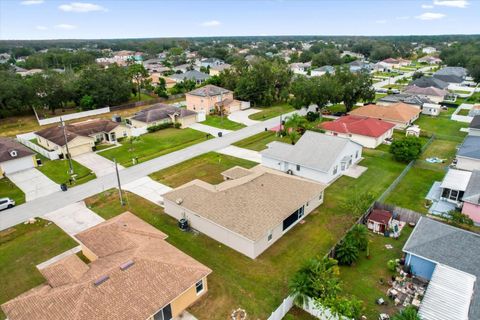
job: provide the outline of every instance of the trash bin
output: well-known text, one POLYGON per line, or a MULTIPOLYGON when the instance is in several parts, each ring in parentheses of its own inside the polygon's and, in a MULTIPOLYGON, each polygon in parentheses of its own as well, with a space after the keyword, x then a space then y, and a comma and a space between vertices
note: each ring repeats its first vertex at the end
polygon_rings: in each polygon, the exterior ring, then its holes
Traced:
POLYGON ((218 132, 218 137, 222 137, 222 132, 220 132, 222 131, 218 132))
POLYGON ((60 186, 61 190, 63 191, 67 191, 68 189, 67 184, 66 183, 62 183, 60 186))

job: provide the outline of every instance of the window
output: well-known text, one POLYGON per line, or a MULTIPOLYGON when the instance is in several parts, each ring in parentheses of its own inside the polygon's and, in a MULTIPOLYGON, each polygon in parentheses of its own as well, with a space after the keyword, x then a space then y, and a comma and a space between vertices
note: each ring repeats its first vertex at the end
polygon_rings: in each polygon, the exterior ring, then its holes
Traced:
POLYGON ((458 191, 456 190, 451 190, 450 197, 451 200, 457 200, 458 195, 458 191))
POLYGON ((172 314, 171 305, 169 304, 160 310, 154 315, 153 319, 156 320, 168 320, 172 319, 172 314))
POLYGON ((273 238, 272 231, 269 231, 268 234, 267 239, 269 243, 272 239, 273 238))
POLYGON ((357 149, 356 153, 355 158, 358 158, 359 154, 359 152, 357 149))
POLYGON ((323 196, 323 194, 322 192, 319 196, 319 200, 322 200, 323 196))
POLYGON ((302 207, 298 209, 283 221, 283 231, 287 230, 287 229, 304 216, 304 208, 302 205, 302 207))
POLYGON ((338 165, 335 165, 333 172, 334 175, 337 174, 338 170, 338 165))
POLYGON ((296 170, 299 171, 300 171, 300 165, 297 164, 296 166, 296 170))
POLYGON ((203 283, 203 279, 199 281, 195 284, 196 290, 197 295, 203 292, 204 288, 203 283))
POLYGON ((345 164, 346 166, 345 162, 342 162, 341 165, 341 171, 344 171, 345 169, 345 164))

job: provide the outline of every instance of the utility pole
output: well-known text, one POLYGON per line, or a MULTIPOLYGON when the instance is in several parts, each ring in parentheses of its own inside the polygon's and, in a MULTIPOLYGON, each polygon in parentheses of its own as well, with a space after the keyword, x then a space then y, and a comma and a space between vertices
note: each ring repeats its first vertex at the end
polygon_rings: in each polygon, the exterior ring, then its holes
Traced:
POLYGON ((118 166, 116 159, 114 157, 114 162, 116 174, 118 186, 120 202, 121 206, 124 206, 125 204, 123 200, 123 198, 120 179, 119 173, 118 166))
POLYGON ((64 138, 68 161, 69 161, 69 174, 73 176, 74 172, 72 161, 70 154, 68 145, 68 141, 66 132, 65 128, 65 124, 62 118, 60 116, 60 121, 61 121, 64 138))

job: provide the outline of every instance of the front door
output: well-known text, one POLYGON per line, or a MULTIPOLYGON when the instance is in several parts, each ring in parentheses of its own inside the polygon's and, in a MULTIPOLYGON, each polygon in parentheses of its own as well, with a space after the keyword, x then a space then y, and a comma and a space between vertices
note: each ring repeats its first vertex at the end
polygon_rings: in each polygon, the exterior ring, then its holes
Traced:
POLYGON ((110 140, 113 142, 117 141, 116 140, 116 136, 115 132, 111 132, 110 135, 110 140))

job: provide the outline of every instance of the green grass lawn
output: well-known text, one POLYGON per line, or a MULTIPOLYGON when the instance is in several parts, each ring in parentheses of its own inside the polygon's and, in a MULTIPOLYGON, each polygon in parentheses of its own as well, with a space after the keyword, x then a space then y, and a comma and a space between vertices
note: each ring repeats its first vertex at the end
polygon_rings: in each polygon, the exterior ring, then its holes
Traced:
MULTIPOLYGON (((39 166, 36 168, 49 178, 56 183, 60 184, 69 182, 69 161, 65 160, 49 160, 39 155, 36 156, 42 159, 42 166, 39 166)), ((74 170, 74 174, 76 174, 75 182, 71 186, 79 185, 87 182, 91 180, 96 178, 96 176, 91 170, 72 159, 72 165, 74 170)))
POLYGON ((0 179, 0 198, 7 197, 13 199, 16 203, 16 205, 19 205, 25 202, 25 195, 22 190, 21 190, 6 177, 4 177, 0 179))
POLYGON ((114 147, 116 145, 107 143, 102 143, 95 146, 95 148, 96 151, 99 151, 114 147))
POLYGON ((210 152, 173 166, 156 172, 150 175, 151 178, 171 187, 177 187, 194 179, 200 179, 212 184, 217 184, 223 181, 222 172, 237 165, 246 168, 250 168, 258 164, 257 163, 234 157, 213 152, 210 152))
POLYGON ((184 148, 203 141, 206 139, 205 133, 188 128, 182 129, 168 128, 152 133, 144 134, 132 142, 132 143, 127 140, 121 141, 122 146, 112 149, 100 152, 98 154, 113 161, 114 157, 120 165, 128 167, 132 165, 132 158, 137 157, 139 162, 143 162, 184 148))
POLYGON ((258 134, 254 135, 242 140, 235 143, 233 145, 243 148, 250 149, 250 150, 259 151, 263 150, 267 148, 267 144, 274 141, 281 141, 286 143, 290 143, 290 140, 286 137, 280 138, 275 132, 271 131, 265 131, 258 134))
MULTIPOLYGON (((32 288, 45 282, 44 278, 36 268, 36 265, 78 245, 77 243, 54 224, 44 220, 40 220, 33 224, 20 224, 14 227, 0 232, 0 304, 5 302, 32 288)), ((0 310, 0 319, 4 318, 3 314, 0 310)))
POLYGON ((292 105, 286 104, 279 104, 274 106, 266 107, 257 107, 254 109, 258 109, 263 111, 256 113, 249 116, 250 119, 255 120, 259 120, 261 121, 276 117, 282 114, 290 112, 295 110, 292 105))
POLYGON ((473 104, 480 103, 480 92, 475 92, 472 96, 468 97, 465 102, 471 104, 473 104))
POLYGON ((470 111, 469 109, 461 109, 457 114, 457 115, 462 116, 468 116, 470 111))
MULTIPOLYGON (((150 100, 154 99, 154 97, 147 95, 149 94, 141 93, 140 96, 140 101, 143 101, 150 100)), ((129 102, 137 102, 139 101, 137 93, 136 95, 132 94, 130 100, 129 98, 129 102)))
MULTIPOLYGON (((209 277, 209 294, 189 309, 198 319, 225 319, 235 308, 244 308, 252 319, 266 319, 288 294, 288 281, 306 259, 326 254, 358 217, 343 209, 342 202, 350 197, 353 192, 368 190, 378 197, 403 169, 404 165, 392 160, 390 155, 384 154, 378 157, 366 155, 361 164, 369 168, 358 180, 343 176, 325 190, 325 203, 305 218, 305 223, 299 224, 287 233, 270 248, 255 260, 246 257, 204 235, 180 231, 176 221, 163 213, 162 208, 133 194, 127 193, 128 204, 124 207, 119 206, 117 191, 111 190, 100 194, 86 200, 88 206, 104 218, 108 218, 129 210, 168 235, 167 241, 212 269, 213 273, 209 277)), ((175 183, 197 178, 195 170, 190 170, 175 183)), ((191 160, 184 163, 184 167, 188 167, 191 160)), ((213 170, 219 173, 224 168, 213 170)))
POLYGON ((394 273, 388 270, 387 266, 387 262, 392 259, 402 258, 402 248, 413 229, 407 225, 403 229, 399 239, 388 238, 371 233, 369 233, 369 244, 370 258, 367 259, 365 252, 361 252, 359 260, 353 266, 340 266, 340 278, 342 282, 342 287, 345 294, 353 295, 363 301, 365 315, 370 319, 377 319, 380 312, 392 315, 395 311, 399 310, 385 294, 389 287, 387 282, 394 273), (381 297, 389 303, 385 306, 379 306, 374 302, 381 297), (392 245, 392 249, 385 249, 386 244, 392 245))
POLYGON ((461 128, 468 127, 468 124, 455 121, 450 119, 451 112, 450 107, 448 111, 444 111, 437 117, 432 117, 425 115, 420 115, 420 118, 414 123, 420 127, 423 133, 431 134, 435 134, 439 139, 446 140, 461 142, 467 134, 460 131, 461 128))
POLYGON ((207 125, 218 128, 230 130, 237 130, 245 127, 245 125, 229 120, 226 115, 222 117, 217 115, 208 115, 205 121, 201 122, 202 124, 207 125))

